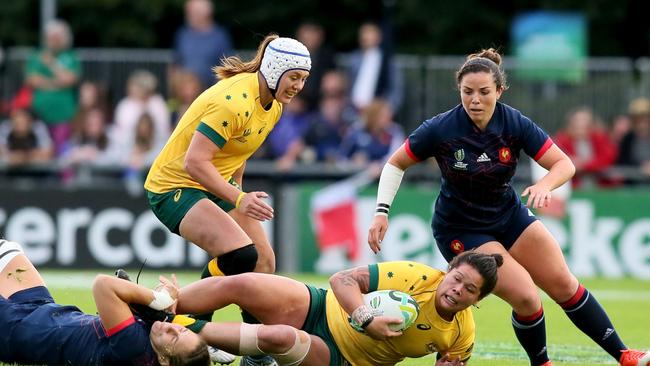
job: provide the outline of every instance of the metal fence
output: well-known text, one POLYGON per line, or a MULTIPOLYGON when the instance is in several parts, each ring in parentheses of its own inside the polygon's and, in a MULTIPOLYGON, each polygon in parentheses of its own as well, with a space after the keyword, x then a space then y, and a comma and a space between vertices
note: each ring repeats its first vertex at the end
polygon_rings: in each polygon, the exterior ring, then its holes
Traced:
MULTIPOLYGON (((581 76, 579 80, 567 81, 532 80, 525 77, 525 71, 530 71, 533 66, 505 57, 504 67, 509 76, 510 89, 503 96, 502 100, 518 109, 552 133, 563 125, 566 113, 575 107, 584 105, 592 107, 601 118, 607 122, 627 110, 627 103, 637 95, 650 95, 650 59, 641 59, 635 62, 627 58, 589 58, 581 66, 581 76)), ((404 80, 404 101, 396 119, 409 131, 416 127, 422 120, 450 108, 459 103, 454 77, 455 70, 463 63, 463 56, 428 56, 398 55, 395 59, 404 80)), ((116 103, 126 93, 126 81, 129 74, 136 69, 147 69, 159 77, 161 93, 167 95, 167 69, 173 57, 169 49, 127 49, 81 48, 76 50, 82 62, 83 79, 102 81, 108 88, 112 102, 116 103)), ((24 64, 32 49, 24 47, 7 48, 4 71, 0 76, 1 97, 7 101, 21 86, 24 73, 24 64)), ((559 70, 575 66, 553 63, 542 68, 559 70)), ((339 59, 343 68, 346 59, 343 54, 339 59)), ((252 51, 242 51, 248 55, 252 51)))

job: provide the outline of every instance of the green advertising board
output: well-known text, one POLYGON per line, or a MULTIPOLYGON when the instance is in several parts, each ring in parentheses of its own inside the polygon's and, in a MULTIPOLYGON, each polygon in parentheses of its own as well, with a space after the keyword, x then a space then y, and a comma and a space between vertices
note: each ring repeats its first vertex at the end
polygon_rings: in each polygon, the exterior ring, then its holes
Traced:
MULTIPOLYGON (((562 220, 540 217, 556 238, 564 252, 568 263, 574 273, 582 277, 598 276, 613 277, 630 276, 650 279, 650 191, 642 190, 576 192, 568 203, 566 217, 562 220)), ((388 234, 384 241, 381 254, 377 257, 367 249, 367 230, 374 211, 376 187, 371 187, 360 191, 355 200, 357 219, 358 239, 362 254, 356 261, 341 255, 324 259, 315 239, 313 215, 300 215, 298 242, 300 246, 298 252, 299 270, 306 272, 330 272, 339 267, 344 268, 354 265, 386 260, 417 260, 442 269, 446 263, 439 253, 432 236, 430 223, 438 188, 431 184, 419 186, 403 184, 391 208, 388 234), (323 265, 322 260, 332 261, 327 265, 323 265)), ((298 212, 311 212, 311 198, 324 186, 320 185, 306 185, 299 188, 298 212)))

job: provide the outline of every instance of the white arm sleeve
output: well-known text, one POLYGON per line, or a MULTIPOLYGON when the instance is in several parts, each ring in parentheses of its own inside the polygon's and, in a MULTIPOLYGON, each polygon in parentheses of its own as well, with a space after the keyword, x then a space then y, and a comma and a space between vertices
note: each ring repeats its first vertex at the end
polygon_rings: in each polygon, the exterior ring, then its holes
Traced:
POLYGON ((388 216, 388 212, 401 183, 404 173, 404 171, 389 163, 386 163, 381 173, 379 183, 377 197, 377 206, 375 215, 381 215, 388 216))

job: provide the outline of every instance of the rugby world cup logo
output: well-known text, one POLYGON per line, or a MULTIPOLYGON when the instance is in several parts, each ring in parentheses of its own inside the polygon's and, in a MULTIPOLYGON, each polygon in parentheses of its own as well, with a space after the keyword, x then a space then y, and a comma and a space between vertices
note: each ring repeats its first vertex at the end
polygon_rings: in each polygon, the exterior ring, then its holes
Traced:
POLYGON ((419 313, 419 306, 415 300, 410 296, 406 294, 399 291, 389 291, 389 297, 394 300, 400 302, 399 308, 401 312, 404 319, 404 328, 408 328, 416 319, 419 313))

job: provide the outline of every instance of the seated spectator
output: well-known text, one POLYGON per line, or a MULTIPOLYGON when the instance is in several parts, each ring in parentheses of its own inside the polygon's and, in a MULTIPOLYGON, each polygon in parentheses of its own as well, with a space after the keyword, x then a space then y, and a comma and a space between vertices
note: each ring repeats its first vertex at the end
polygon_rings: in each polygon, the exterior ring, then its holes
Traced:
POLYGON ((160 144, 156 145, 154 137, 155 133, 154 124, 152 117, 149 114, 145 113, 140 116, 137 124, 133 144, 129 152, 127 164, 130 170, 138 172, 142 175, 151 165, 162 148, 160 144))
POLYGON ((81 69, 80 63, 74 51, 70 49, 72 42, 72 35, 66 22, 59 20, 50 20, 45 27, 45 43, 43 48, 31 55, 27 62, 26 71, 26 82, 34 91, 32 107, 37 117, 47 125, 53 140, 56 154, 60 154, 72 132, 70 124, 76 112, 77 107, 76 94, 76 87, 81 69))
POLYGON ((605 177, 597 175, 607 169, 615 162, 617 155, 617 148, 603 129, 597 126, 593 111, 586 107, 581 107, 570 112, 567 116, 566 127, 555 136, 554 141, 571 159, 576 168, 576 172, 572 180, 573 188, 585 187, 596 184, 603 186, 610 186, 614 183, 605 177))
POLYGON ((94 109, 87 112, 83 121, 81 130, 78 135, 73 135, 64 154, 62 155, 61 160, 64 165, 69 166, 87 165, 92 166, 109 166, 119 164, 120 159, 119 150, 112 145, 107 126, 107 122, 102 111, 98 109, 94 109))
POLYGON ((140 116, 146 113, 150 115, 154 124, 154 145, 164 145, 170 133, 170 115, 165 102, 161 95, 157 91, 157 86, 158 82, 155 76, 148 71, 142 70, 133 72, 127 82, 127 95, 118 103, 114 115, 115 141, 124 144, 123 151, 127 151, 131 143, 134 139, 136 128, 140 116))
POLYGON ((321 98, 318 112, 310 115, 309 126, 305 135, 306 148, 302 155, 305 161, 335 162, 339 161, 339 146, 348 129, 357 116, 350 104, 346 90, 347 82, 345 75, 338 71, 330 71, 324 75, 321 85, 321 98))
POLYGON ((142 193, 144 180, 149 169, 155 159, 162 148, 161 144, 156 145, 154 123, 152 118, 149 114, 145 113, 140 116, 135 128, 134 139, 131 146, 126 149, 127 155, 123 157, 123 165, 126 167, 124 177, 125 184, 128 191, 135 195, 142 193))
POLYGON ((169 109, 171 113, 171 123, 175 126, 190 105, 198 96, 202 91, 201 82, 197 75, 190 71, 186 70, 178 69, 172 75, 170 82, 170 86, 171 98, 168 102, 169 109))
POLYGON ((622 114, 617 116, 613 119, 608 133, 611 140, 614 144, 618 147, 624 136, 628 134, 631 129, 631 121, 630 117, 626 114, 622 114))
MULTIPOLYGON (((619 146, 619 157, 617 163, 622 166, 635 167, 639 169, 642 176, 646 179, 650 176, 650 99, 644 97, 633 100, 630 104, 628 110, 632 124, 632 128, 623 138, 619 146)), ((634 179, 628 179, 625 183, 633 183, 634 179)))
POLYGON ((282 171, 286 171, 291 169, 299 158, 304 149, 304 138, 309 122, 309 115, 306 102, 300 94, 295 96, 291 102, 285 106, 281 117, 267 138, 264 148, 264 157, 276 160, 277 168, 282 171))
POLYGON ((383 99, 375 99, 365 108, 361 115, 361 120, 352 127, 345 137, 341 145, 341 157, 347 160, 356 166, 360 167, 364 167, 371 163, 383 163, 405 140, 404 132, 401 126, 397 124, 393 121, 393 112, 388 102, 383 99))
POLYGON ((9 120, 0 125, 0 155, 5 163, 10 166, 23 166, 46 162, 52 159, 53 153, 53 146, 46 125, 42 122, 35 119, 29 110, 17 108, 11 111, 9 120))

